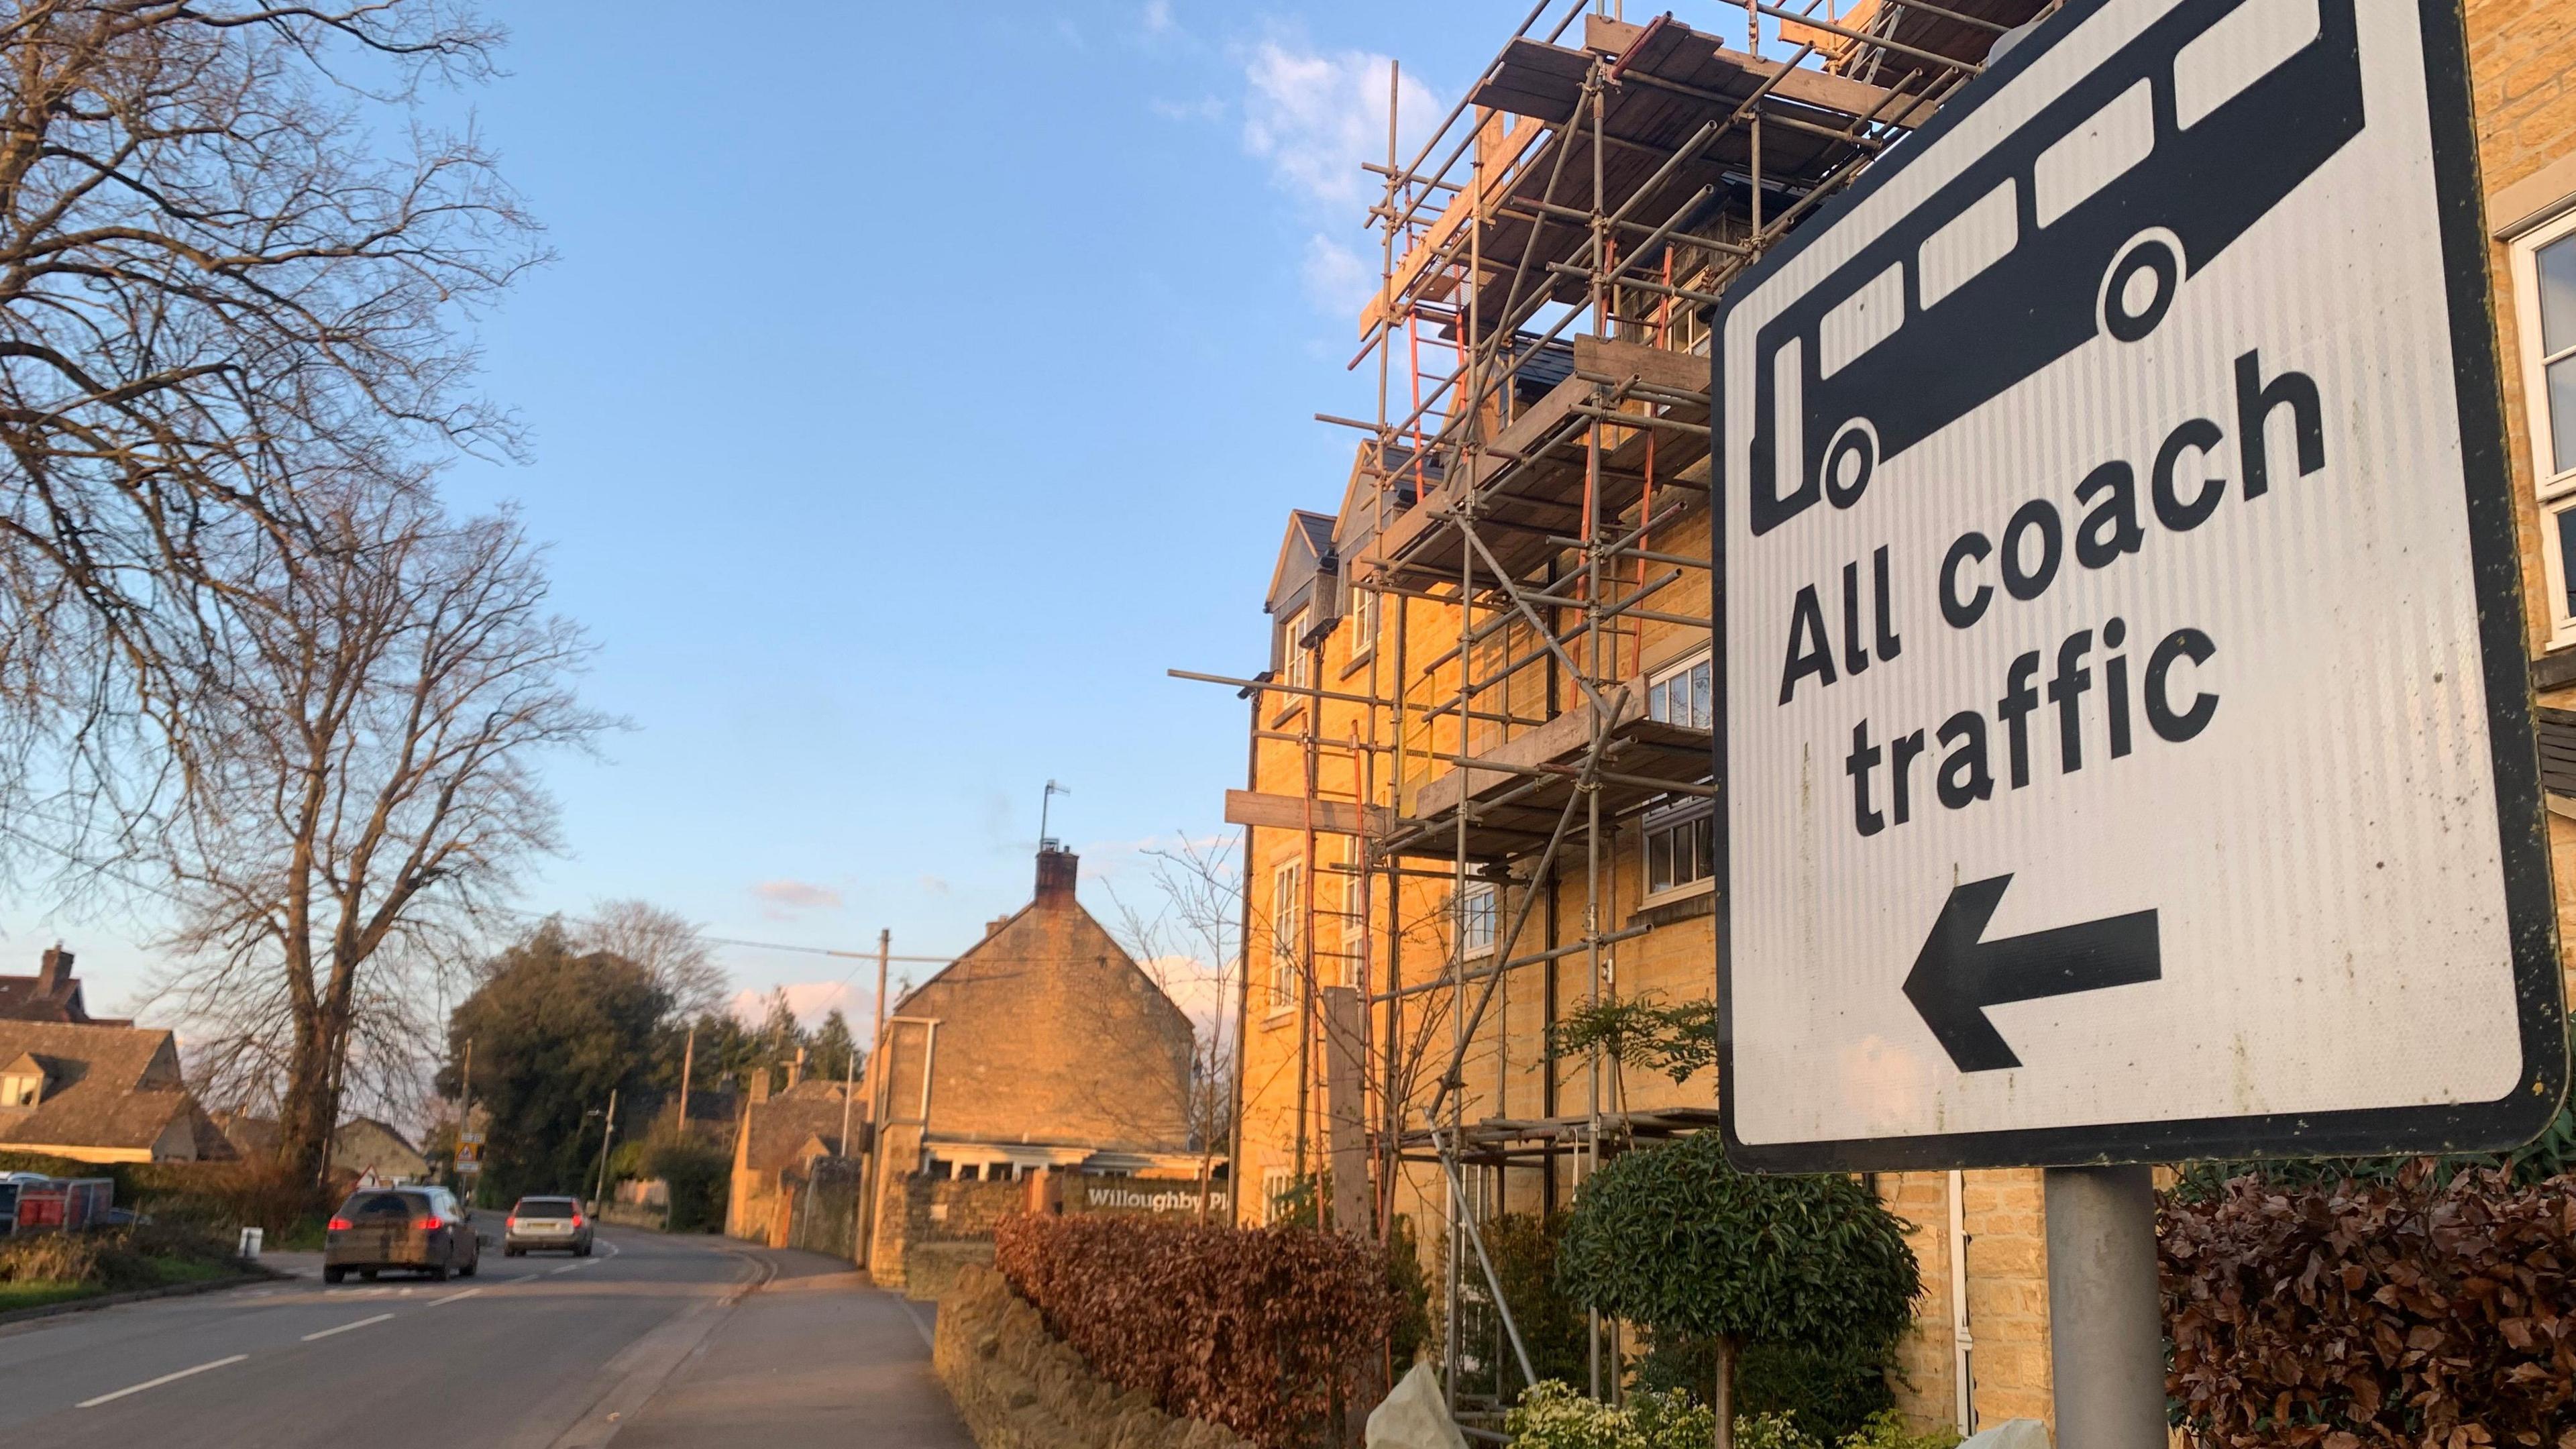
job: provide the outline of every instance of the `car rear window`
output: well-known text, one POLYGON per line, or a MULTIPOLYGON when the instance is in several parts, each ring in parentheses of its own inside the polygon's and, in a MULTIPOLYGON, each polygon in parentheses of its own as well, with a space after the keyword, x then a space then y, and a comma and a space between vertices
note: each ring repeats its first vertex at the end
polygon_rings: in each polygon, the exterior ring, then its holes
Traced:
POLYGON ((527 1198, 520 1201, 514 1210, 519 1216, 540 1218, 572 1216, 576 1210, 574 1202, 567 1198, 527 1198))
POLYGON ((408 1217, 421 1205, 403 1194, 391 1192, 357 1193, 344 1204, 339 1215, 348 1218, 368 1217, 408 1217))

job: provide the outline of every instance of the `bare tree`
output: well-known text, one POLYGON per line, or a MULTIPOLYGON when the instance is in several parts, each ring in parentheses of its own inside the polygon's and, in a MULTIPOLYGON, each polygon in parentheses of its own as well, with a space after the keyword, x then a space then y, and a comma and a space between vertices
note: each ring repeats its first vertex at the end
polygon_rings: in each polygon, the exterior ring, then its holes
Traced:
POLYGON ((259 0, 22 0, 0 15, 0 745, 0 804, 40 797, 44 807, 6 820, 12 833, 83 855, 129 831, 138 788, 156 803, 194 788, 210 742, 202 712, 227 707, 217 695, 230 569, 255 533, 272 553, 331 545, 312 498, 360 478, 389 489, 426 489, 430 462, 459 448, 514 449, 511 422, 470 391, 475 355, 460 326, 536 259, 532 225, 474 137, 439 135, 409 122, 421 82, 483 77, 500 34, 445 0, 270 5, 259 0))
POLYGON ((671 1019, 688 1022, 724 1010, 732 993, 731 975, 717 962, 698 925, 678 913, 640 899, 619 899, 596 902, 588 917, 570 923, 575 944, 580 950, 611 953, 645 969, 672 1002, 671 1019))
POLYGON ((577 628, 548 611, 542 561, 510 514, 455 521, 409 492, 356 487, 316 517, 321 547, 307 552, 262 546, 226 578, 225 671, 213 682, 198 807, 171 817, 143 844, 184 910, 171 942, 185 963, 164 989, 205 1032, 203 1059, 218 1078, 274 1077, 281 1111, 281 1155, 290 1167, 317 1174, 353 1069, 416 1078, 439 1033, 417 1016, 425 982, 468 963, 479 909, 512 888, 531 857, 555 848, 556 809, 532 770, 545 751, 587 747, 612 721, 579 705, 571 684, 592 650, 577 628))

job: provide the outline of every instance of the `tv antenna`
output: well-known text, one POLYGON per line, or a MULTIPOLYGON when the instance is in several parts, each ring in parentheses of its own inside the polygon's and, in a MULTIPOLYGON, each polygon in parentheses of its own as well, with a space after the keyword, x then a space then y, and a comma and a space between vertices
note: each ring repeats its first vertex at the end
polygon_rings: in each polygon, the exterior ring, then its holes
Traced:
POLYGON ((1072 791, 1050 778, 1045 784, 1042 797, 1041 832, 1040 850, 1054 848, 1057 844, 1047 832, 1052 798, 1058 794, 1069 795, 1072 791))

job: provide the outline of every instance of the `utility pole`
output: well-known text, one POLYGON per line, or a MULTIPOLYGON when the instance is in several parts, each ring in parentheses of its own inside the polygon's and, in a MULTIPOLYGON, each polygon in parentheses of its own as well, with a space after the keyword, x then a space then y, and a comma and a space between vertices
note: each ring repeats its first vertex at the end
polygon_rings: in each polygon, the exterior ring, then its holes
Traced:
POLYGON ((881 929, 878 957, 879 971, 877 981, 874 1014, 875 1020, 870 1049, 872 1054, 877 1051, 883 1034, 887 1008, 888 967, 890 960, 890 928, 881 929))
MULTIPOLYGON (((471 1129, 471 1066, 473 1039, 469 1036, 464 1049, 462 1069, 460 1073, 460 1112, 456 1132, 456 1155, 461 1156, 466 1135, 471 1129)), ((460 1180, 457 1185, 466 1187, 467 1207, 474 1207, 480 1180, 480 1158, 470 1186, 461 1181, 467 1176, 452 1156, 451 1176, 460 1180)))
POLYGON ((838 1142, 838 1155, 846 1160, 854 1155, 850 1149, 850 1127, 854 1095, 855 1069, 858 1052, 854 1042, 845 1057, 844 1101, 840 1135, 838 1142))
POLYGON ((605 1176, 610 1146, 614 1131, 614 1117, 617 1100, 617 1091, 613 1087, 604 1122, 603 1141, 597 1178, 593 1196, 594 1212, 598 1211, 605 1193, 605 1176))
POLYGON ((688 1139, 688 1106, 690 1083, 693 1072, 694 1039, 695 1029, 693 1024, 689 1027, 684 1047, 684 1062, 679 1094, 678 1139, 684 1142, 688 1139))

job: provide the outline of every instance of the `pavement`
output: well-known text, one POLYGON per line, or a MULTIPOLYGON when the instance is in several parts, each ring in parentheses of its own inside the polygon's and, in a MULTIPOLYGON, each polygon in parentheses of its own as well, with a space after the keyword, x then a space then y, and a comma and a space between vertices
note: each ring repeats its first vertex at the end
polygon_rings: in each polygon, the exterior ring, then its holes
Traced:
POLYGON ((608 1228, 592 1258, 507 1257, 488 1249, 477 1278, 437 1283, 396 1277, 323 1286, 317 1254, 269 1254, 267 1266, 297 1275, 288 1282, 106 1309, 0 1328, 0 1443, 44 1444, 51 1449, 224 1446, 336 1449, 370 1439, 523 1449, 644 1449, 757 1442, 767 1449, 971 1445, 929 1371, 929 1310, 877 1289, 844 1262, 814 1254, 608 1228))

